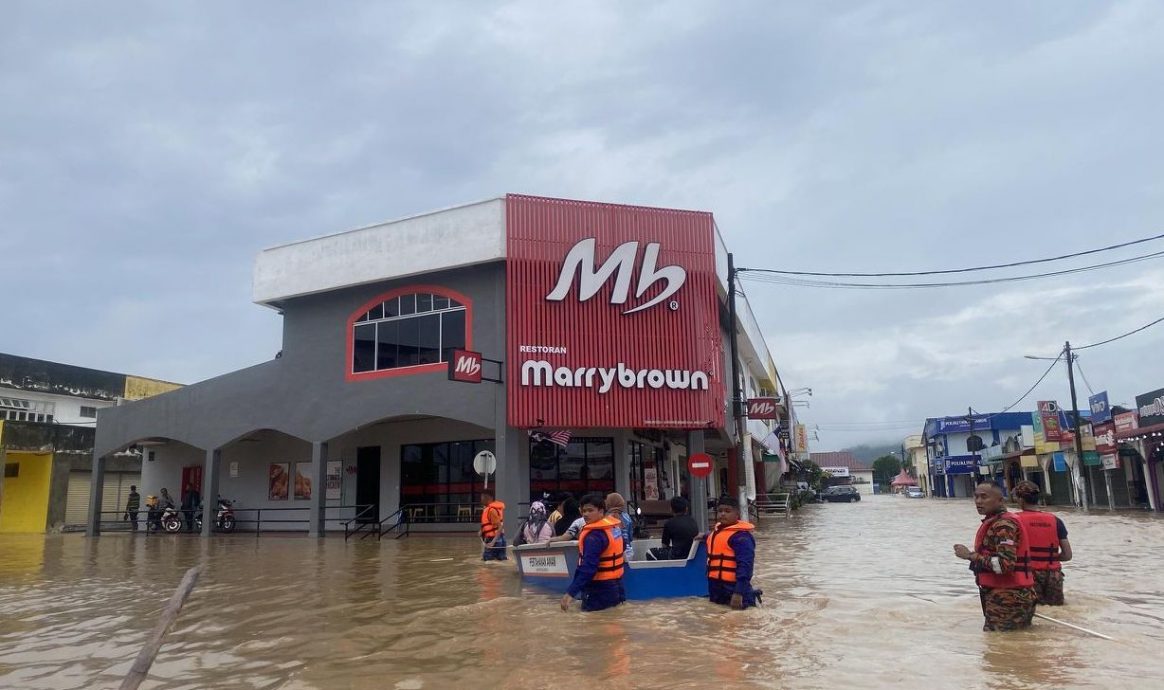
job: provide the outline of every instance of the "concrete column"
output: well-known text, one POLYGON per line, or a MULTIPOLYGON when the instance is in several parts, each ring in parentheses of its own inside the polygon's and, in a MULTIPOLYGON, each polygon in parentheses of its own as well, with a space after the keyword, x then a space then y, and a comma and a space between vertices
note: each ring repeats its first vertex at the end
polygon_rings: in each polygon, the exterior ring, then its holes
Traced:
POLYGON ((630 456, 628 449, 630 435, 627 431, 619 429, 612 432, 615 480, 615 491, 622 495, 627 501, 632 500, 631 492, 630 463, 630 456))
POLYGON ((1109 511, 1115 511, 1115 506, 1114 497, 1111 479, 1111 470, 1103 470, 1107 495, 1109 511))
POLYGON ((203 516, 201 534, 203 538, 208 538, 212 535, 217 509, 217 500, 219 493, 219 478, 222 453, 220 449, 207 450, 205 456, 201 491, 203 507, 203 516))
POLYGON ((311 473, 312 489, 308 530, 309 537, 325 537, 325 527, 326 465, 328 458, 328 444, 324 442, 312 442, 312 462, 311 473))
MULTIPOLYGON (((706 478, 700 478, 692 475, 690 481, 691 512, 701 534, 708 532, 709 524, 707 504, 707 489, 708 483, 706 478)), ((697 453, 705 452, 704 436, 702 430, 688 431, 687 446, 688 457, 697 453)))
POLYGON ((527 500, 529 489, 528 433, 520 429, 513 429, 508 426, 505 386, 501 384, 493 384, 496 392, 494 422, 495 454, 497 461, 497 471, 490 479, 490 486, 496 493, 497 498, 506 505, 504 527, 507 544, 517 535, 520 523, 519 514, 521 508, 519 504, 527 500))
POLYGON ((106 457, 94 455, 91 474, 90 501, 86 531, 86 535, 90 537, 99 536, 101 530, 100 523, 102 518, 101 511, 106 457))

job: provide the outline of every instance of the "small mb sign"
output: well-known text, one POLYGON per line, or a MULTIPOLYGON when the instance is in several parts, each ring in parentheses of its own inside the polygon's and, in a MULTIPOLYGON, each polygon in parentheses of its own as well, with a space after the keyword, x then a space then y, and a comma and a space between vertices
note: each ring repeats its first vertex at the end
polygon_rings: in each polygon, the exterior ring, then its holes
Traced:
POLYGON ((470 383, 480 383, 482 379, 482 353, 459 349, 454 349, 448 363, 449 367, 449 380, 470 383))
POLYGON ((763 397, 759 398, 752 398, 747 401, 747 418, 754 420, 776 420, 778 417, 778 410, 779 398, 773 397, 763 397))

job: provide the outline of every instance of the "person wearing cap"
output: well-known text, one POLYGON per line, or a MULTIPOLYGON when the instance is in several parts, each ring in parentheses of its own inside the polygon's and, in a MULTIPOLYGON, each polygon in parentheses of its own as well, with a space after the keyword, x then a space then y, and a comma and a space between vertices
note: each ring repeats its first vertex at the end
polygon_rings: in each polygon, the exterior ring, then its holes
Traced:
POLYGON ((1015 486, 1014 494, 1018 498, 1021 512, 1015 514, 1023 526, 1029 540, 1030 560, 1034 578, 1034 588, 1040 605, 1064 606, 1064 576, 1061 563, 1072 559, 1072 551, 1066 526, 1058 516, 1038 509, 1040 490, 1036 483, 1024 479, 1015 486))
POLYGON ((740 519, 739 502, 732 497, 724 496, 717 503, 717 523, 707 537, 707 575, 710 602, 727 605, 736 610, 742 610, 756 605, 762 592, 752 588, 755 553, 754 525, 740 519))

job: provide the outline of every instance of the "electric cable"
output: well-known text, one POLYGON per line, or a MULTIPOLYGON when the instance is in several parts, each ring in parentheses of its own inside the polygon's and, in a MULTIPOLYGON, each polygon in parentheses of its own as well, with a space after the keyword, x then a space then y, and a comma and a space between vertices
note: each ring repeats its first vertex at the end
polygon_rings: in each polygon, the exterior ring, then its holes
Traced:
POLYGON ((1109 251, 1152 241, 1164 238, 1164 234, 1157 235, 1095 249, 1040 259, 1030 260, 993 265, 940 270, 901 272, 867 273, 841 273, 796 271, 769 269, 759 269, 737 268, 737 272, 751 271, 788 275, 830 277, 899 277, 933 275, 954 274, 988 270, 992 270, 1052 262, 1109 251))
POLYGON ((1031 387, 1019 398, 1014 402, 996 413, 986 416, 982 421, 987 421, 1007 412, 1021 403, 1041 384, 1063 357, 1063 352, 1060 352, 1059 356, 1055 359, 1047 369, 1031 387))
POLYGON ((1160 251, 1105 263, 1041 273, 1006 277, 960 281, 905 283, 871 283, 811 280, 782 275, 772 275, 762 269, 737 269, 737 271, 747 270, 748 274, 739 276, 741 280, 752 282, 835 289, 921 289, 1020 282, 1079 273, 1125 265, 1164 256, 1164 251, 1160 251))
POLYGON ((1117 341, 1144 330, 1159 323, 1164 322, 1164 316, 1143 326, 1118 336, 1094 343, 1077 347, 1072 347, 1072 351, 1091 348, 1117 341))
POLYGON ((1085 375, 1079 362, 1079 356, 1073 355, 1074 364, 1087 388, 1090 396, 1094 396, 1095 394, 1093 389, 1087 379, 1085 375))

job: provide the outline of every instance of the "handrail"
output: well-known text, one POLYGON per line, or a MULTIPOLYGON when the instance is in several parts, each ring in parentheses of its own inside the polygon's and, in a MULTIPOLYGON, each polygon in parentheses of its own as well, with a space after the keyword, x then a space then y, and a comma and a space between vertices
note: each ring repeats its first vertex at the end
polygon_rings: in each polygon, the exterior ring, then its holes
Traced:
POLYGON ((405 511, 407 506, 403 506, 396 511, 379 522, 377 528, 377 541, 381 540, 383 535, 399 528, 403 525, 403 529, 400 534, 395 535, 397 539, 410 534, 408 515, 405 511), (385 530, 383 527, 384 523, 395 517, 397 522, 385 530))
MULTIPOLYGON (((248 508, 234 506, 235 525, 254 524, 256 536, 260 536, 262 524, 303 524, 302 531, 309 531, 311 519, 309 505, 299 506, 248 508), (292 511, 309 514, 303 517, 282 518, 278 517, 263 517, 264 513, 276 515, 292 511), (253 514, 253 518, 243 517, 253 514)), ((98 511, 99 523, 103 529, 113 525, 126 525, 126 531, 133 530, 128 521, 121 519, 127 511, 120 510, 98 511), (100 516, 117 516, 115 520, 100 519, 100 516)), ((345 525, 353 520, 342 517, 328 517, 328 513, 347 509, 366 510, 370 507, 366 505, 341 505, 339 506, 322 506, 324 523, 337 523, 345 525)), ((143 507, 138 512, 137 522, 139 526, 138 530, 148 534, 148 508, 143 507)), ((177 507, 176 511, 185 524, 185 513, 192 512, 198 515, 205 515, 204 506, 187 511, 177 507)))
POLYGON ((342 523, 344 527, 344 535, 345 541, 366 528, 371 532, 370 524, 376 524, 376 530, 378 536, 381 523, 377 523, 373 520, 368 520, 369 515, 374 515, 378 507, 376 504, 367 504, 352 518, 342 523), (359 524, 355 529, 351 529, 353 523, 359 524))

